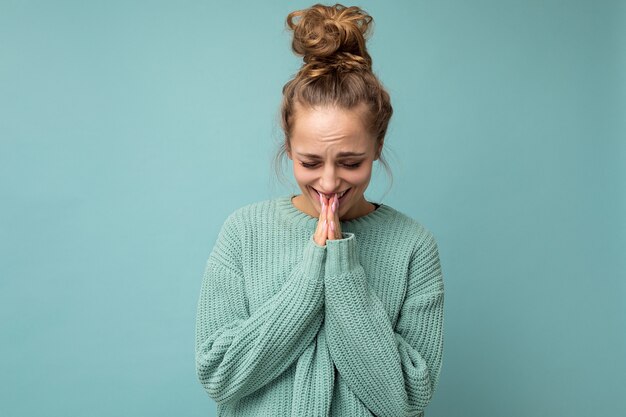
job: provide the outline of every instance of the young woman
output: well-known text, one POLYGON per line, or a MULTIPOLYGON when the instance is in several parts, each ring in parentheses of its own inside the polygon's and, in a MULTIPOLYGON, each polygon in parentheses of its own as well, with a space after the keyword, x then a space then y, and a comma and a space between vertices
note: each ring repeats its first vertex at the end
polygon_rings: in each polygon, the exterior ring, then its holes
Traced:
POLYGON ((209 395, 217 402, 218 416, 421 416, 437 385, 442 362, 444 289, 437 247, 432 234, 421 224, 389 206, 366 201, 364 194, 370 181, 373 162, 380 158, 392 109, 389 96, 373 73, 364 41, 373 18, 357 7, 315 5, 309 9, 293 12, 287 18, 287 25, 293 32, 293 50, 305 58, 301 70, 283 88, 282 119, 285 139, 279 155, 286 154, 293 162, 293 174, 303 194, 258 202, 238 209, 226 219, 207 263, 198 304, 196 331, 196 363, 198 378, 209 395))

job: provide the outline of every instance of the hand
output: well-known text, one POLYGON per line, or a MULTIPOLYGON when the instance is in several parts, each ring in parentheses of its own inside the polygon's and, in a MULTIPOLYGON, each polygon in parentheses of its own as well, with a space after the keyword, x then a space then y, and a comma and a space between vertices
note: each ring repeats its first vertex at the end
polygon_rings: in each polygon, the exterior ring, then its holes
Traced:
POLYGON ((339 203, 337 194, 334 194, 329 200, 320 195, 320 201, 322 208, 315 233, 314 234, 314 241, 321 246, 326 246, 326 240, 334 240, 343 238, 338 214, 339 212, 339 203))

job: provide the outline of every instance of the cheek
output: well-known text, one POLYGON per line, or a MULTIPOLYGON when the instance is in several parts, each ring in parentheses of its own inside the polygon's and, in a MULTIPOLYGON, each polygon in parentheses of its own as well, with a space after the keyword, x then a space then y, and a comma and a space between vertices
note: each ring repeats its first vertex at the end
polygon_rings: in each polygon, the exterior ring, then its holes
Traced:
POLYGON ((355 171, 351 173, 346 178, 349 182, 355 185, 363 185, 369 183, 371 175, 371 168, 363 168, 365 169, 355 171))
POLYGON ((304 183, 312 181, 314 177, 310 171, 302 167, 294 166, 294 176, 297 182, 304 183))

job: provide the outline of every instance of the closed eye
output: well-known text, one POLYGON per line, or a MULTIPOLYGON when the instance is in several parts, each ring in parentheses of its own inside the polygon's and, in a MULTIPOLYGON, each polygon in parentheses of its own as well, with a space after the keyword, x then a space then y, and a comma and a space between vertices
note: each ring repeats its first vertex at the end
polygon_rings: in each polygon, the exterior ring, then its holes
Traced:
MULTIPOLYGON (((345 167, 349 169, 354 169, 358 168, 361 164, 361 162, 357 162, 359 163, 349 164, 341 164, 345 167)), ((309 163, 301 162, 301 165, 305 168, 312 169, 314 168, 319 164, 315 163, 309 163)))

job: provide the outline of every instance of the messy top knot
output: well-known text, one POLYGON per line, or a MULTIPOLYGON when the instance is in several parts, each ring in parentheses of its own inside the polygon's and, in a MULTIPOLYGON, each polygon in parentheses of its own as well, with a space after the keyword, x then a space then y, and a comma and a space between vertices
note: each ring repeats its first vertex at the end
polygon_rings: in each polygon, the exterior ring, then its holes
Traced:
MULTIPOLYGON (((329 6, 317 4, 307 9, 296 11, 289 14, 286 20, 287 27, 293 31, 292 49, 297 54, 303 57, 304 63, 294 78, 284 85, 281 109, 281 123, 285 135, 285 139, 275 159, 278 174, 281 159, 290 149, 290 140, 297 109, 296 105, 309 107, 336 106, 343 109, 351 109, 364 104, 364 119, 377 145, 376 149, 381 150, 388 124, 393 112, 389 95, 372 71, 372 60, 366 49, 366 39, 373 20, 366 12, 357 7, 346 7, 340 4, 329 6)), ((389 166, 381 154, 377 153, 377 157, 390 175, 389 166)))
POLYGON ((287 25, 293 32, 292 48, 295 53, 303 57, 304 64, 300 72, 309 72, 311 76, 319 76, 331 71, 338 71, 342 72, 366 70, 371 70, 371 58, 366 49, 366 38, 373 18, 357 7, 346 7, 340 4, 330 7, 317 4, 308 9, 296 11, 289 14, 287 18, 287 25))

